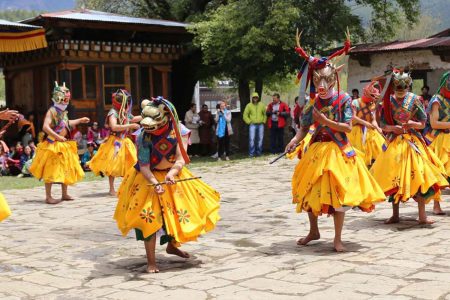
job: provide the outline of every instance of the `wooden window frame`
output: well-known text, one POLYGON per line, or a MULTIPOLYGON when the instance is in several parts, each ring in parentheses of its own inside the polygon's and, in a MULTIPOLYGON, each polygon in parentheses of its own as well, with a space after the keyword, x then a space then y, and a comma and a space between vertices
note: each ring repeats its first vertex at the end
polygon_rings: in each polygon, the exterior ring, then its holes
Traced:
POLYGON ((99 66, 94 64, 61 64, 63 65, 58 65, 56 69, 56 78, 59 84, 61 84, 59 76, 59 72, 62 71, 69 71, 70 81, 72 81, 72 76, 71 72, 77 69, 81 69, 81 74, 82 80, 81 78, 82 92, 82 97, 78 99, 74 99, 72 100, 79 101, 97 101, 97 100, 99 96, 99 87, 98 80, 99 70, 99 66), (85 67, 87 66, 91 66, 95 68, 95 77, 96 81, 95 98, 88 98, 86 94, 86 82, 85 67))

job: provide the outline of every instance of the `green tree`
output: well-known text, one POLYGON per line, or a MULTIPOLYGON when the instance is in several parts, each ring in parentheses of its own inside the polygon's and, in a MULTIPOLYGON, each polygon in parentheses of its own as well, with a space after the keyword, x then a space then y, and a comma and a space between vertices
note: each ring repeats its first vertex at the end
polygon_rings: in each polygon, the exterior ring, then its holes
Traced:
POLYGON ((0 19, 11 21, 19 21, 37 16, 40 12, 39 11, 29 10, 22 10, 16 9, 18 10, 6 10, 0 11, 0 19))

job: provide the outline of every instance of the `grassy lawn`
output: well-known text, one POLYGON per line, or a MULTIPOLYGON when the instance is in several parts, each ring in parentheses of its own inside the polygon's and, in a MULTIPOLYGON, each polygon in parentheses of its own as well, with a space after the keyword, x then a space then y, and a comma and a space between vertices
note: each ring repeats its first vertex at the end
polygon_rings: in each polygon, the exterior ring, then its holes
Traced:
MULTIPOLYGON (((214 166, 225 166, 231 164, 235 164, 244 161, 250 160, 249 156, 242 154, 234 154, 229 161, 222 161, 218 162, 217 159, 209 157, 197 157, 192 158, 190 165, 191 168, 201 168, 203 169, 214 166)), ((43 186, 43 183, 36 179, 32 177, 22 178, 18 178, 14 176, 2 176, 0 179, 0 191, 4 190, 15 189, 24 189, 31 188, 39 186, 43 186)), ((83 181, 105 180, 101 177, 96 177, 92 172, 86 172, 83 181)), ((270 155, 264 155, 258 158, 252 158, 258 160, 266 160, 270 155)))

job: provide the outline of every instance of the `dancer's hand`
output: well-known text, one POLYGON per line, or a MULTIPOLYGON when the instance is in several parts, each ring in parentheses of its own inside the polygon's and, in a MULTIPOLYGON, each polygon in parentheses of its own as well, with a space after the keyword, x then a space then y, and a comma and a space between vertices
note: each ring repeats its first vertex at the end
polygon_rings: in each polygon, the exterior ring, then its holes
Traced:
POLYGON ((158 184, 154 186, 154 189, 157 194, 163 194, 165 191, 162 185, 160 184, 158 184))
POLYGON ((7 108, 6 110, 0 111, 0 120, 4 120, 11 121, 16 120, 19 116, 19 115, 18 111, 14 110, 10 110, 7 108))
POLYGON ((323 125, 326 125, 329 119, 322 113, 318 110, 315 107, 313 110, 313 118, 318 122, 323 125))
POLYGON ((400 134, 406 133, 405 132, 405 130, 402 126, 396 125, 392 127, 392 132, 394 132, 394 133, 399 135, 400 134))
POLYGON ((174 176, 169 172, 166 176, 165 179, 166 184, 168 185, 172 185, 176 183, 175 180, 174 176))
POLYGON ((55 136, 56 141, 63 142, 67 141, 68 140, 64 137, 60 135, 56 135, 58 136, 55 136))
POLYGON ((134 130, 138 130, 140 127, 140 125, 136 123, 130 123, 129 125, 128 123, 129 129, 134 130))
POLYGON ((83 117, 79 119, 80 124, 85 124, 90 122, 90 119, 87 117, 83 117))
POLYGON ((287 145, 285 149, 285 152, 289 153, 295 150, 295 149, 297 145, 297 141, 298 143, 297 139, 293 138, 287 145))

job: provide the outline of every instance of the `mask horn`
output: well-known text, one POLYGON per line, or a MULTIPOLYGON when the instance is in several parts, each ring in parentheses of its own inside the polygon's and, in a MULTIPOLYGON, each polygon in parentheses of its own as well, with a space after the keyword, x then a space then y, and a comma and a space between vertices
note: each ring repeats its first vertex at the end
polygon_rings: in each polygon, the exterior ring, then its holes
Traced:
POLYGON ((142 99, 141 105, 141 109, 144 109, 145 106, 147 106, 147 104, 151 102, 149 101, 151 100, 145 99, 143 101, 142 99))
POLYGON ((58 87, 58 83, 59 82, 55 81, 55 87, 58 87))
POLYGON ((63 82, 63 87, 66 88, 65 82, 63 82))

